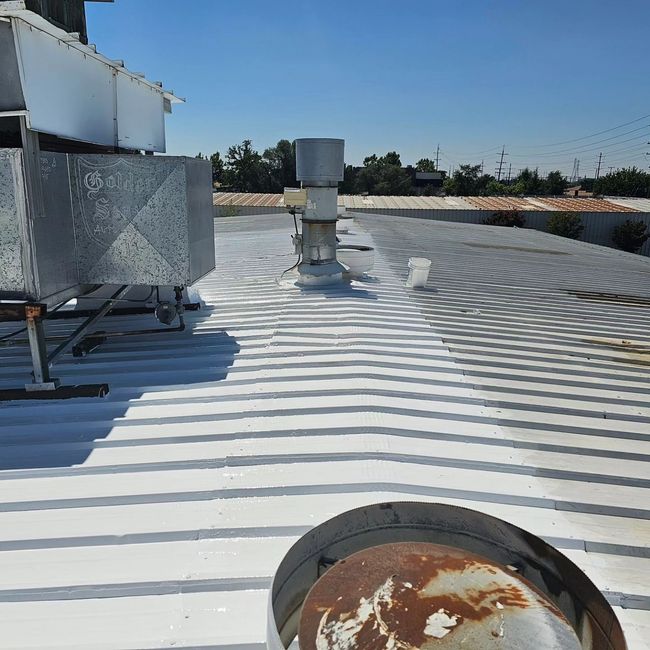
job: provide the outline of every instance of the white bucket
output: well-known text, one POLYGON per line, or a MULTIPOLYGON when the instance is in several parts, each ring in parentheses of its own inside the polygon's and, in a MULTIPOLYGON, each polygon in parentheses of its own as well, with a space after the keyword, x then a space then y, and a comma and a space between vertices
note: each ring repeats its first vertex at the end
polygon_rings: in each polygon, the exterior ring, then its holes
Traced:
POLYGON ((413 288, 426 286, 431 264, 431 260, 425 258, 415 257, 410 258, 408 263, 409 273, 406 284, 407 287, 413 287, 413 288))

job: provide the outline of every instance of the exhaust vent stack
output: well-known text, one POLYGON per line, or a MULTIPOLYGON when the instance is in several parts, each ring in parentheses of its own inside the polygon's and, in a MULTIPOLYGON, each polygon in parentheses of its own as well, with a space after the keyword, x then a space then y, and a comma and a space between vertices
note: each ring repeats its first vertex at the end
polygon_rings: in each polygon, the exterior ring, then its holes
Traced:
POLYGON ((341 281, 344 268, 336 259, 336 230, 338 183, 343 180, 344 168, 344 139, 305 138, 295 140, 296 152, 296 177, 306 191, 307 198, 302 217, 302 262, 298 268, 301 283, 307 285, 326 285, 341 281))

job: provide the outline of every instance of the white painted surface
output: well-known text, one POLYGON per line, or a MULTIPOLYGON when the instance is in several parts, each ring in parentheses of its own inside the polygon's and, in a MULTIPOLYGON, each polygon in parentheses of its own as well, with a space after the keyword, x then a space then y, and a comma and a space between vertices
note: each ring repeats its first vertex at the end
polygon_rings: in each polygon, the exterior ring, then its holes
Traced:
MULTIPOLYGON (((2 404, 0 442, 0 629, 11 648, 133 648, 254 646, 265 641, 266 586, 285 550, 307 529, 344 510, 379 501, 414 499, 466 506, 500 517, 547 539, 576 561, 615 604, 632 650, 645 648, 650 629, 650 522, 647 487, 650 452, 649 366, 650 308, 584 300, 567 292, 568 288, 650 297, 647 260, 537 233, 371 216, 355 220, 344 242, 374 244, 377 252, 372 277, 344 289, 303 291, 275 278, 294 262, 289 235, 293 224, 276 216, 225 219, 217 224, 217 270, 198 285, 208 308, 186 315, 191 326, 184 334, 111 341, 81 361, 67 355, 54 369, 66 383, 109 381, 112 390, 107 400, 2 404), (407 262, 412 255, 433 259, 428 286, 423 292, 405 289, 407 262), (237 270, 245 260, 250 273, 244 279, 237 270)), ((24 349, 0 348, 0 387, 19 385, 30 369, 24 349)), ((153 326, 147 316, 104 320, 103 330, 153 326)), ((76 321, 54 321, 47 326, 53 335, 74 329, 76 321)))
POLYGON ((56 27, 38 15, 19 6, 3 3, 0 14, 11 19, 18 59, 21 83, 30 126, 34 130, 70 139, 95 143, 101 145, 159 152, 165 152, 164 99, 175 104, 183 101, 141 75, 131 72, 120 64, 96 52, 94 46, 85 45, 63 30, 56 27))

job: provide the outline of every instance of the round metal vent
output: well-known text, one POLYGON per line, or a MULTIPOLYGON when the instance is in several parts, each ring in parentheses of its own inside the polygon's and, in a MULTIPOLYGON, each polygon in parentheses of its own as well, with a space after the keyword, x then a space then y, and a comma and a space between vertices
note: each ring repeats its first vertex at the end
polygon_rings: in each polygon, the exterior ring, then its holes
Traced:
POLYGON ((286 555, 276 573, 270 593, 267 644, 273 650, 288 648, 298 637, 300 650, 401 650, 446 648, 499 649, 625 650, 626 646, 621 627, 606 599, 577 566, 543 540, 504 521, 471 510, 440 504, 414 503, 387 503, 368 506, 344 513, 313 529, 299 540, 286 555))

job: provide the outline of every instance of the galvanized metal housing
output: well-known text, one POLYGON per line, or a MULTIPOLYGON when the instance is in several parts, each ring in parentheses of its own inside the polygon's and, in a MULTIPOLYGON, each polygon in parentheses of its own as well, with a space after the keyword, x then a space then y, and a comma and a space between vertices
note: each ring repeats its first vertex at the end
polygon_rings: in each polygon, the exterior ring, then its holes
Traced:
POLYGON ((214 248, 211 206, 211 170, 208 162, 189 158, 86 154, 40 153, 40 179, 44 209, 33 218, 27 207, 22 150, 0 150, 0 224, 2 232, 0 236, 0 297, 55 303, 78 294, 83 286, 99 284, 158 285, 190 285, 214 268, 214 248))
POLYGON ((344 179, 344 140, 329 138, 303 138, 295 140, 296 154, 296 178, 306 186, 335 185, 344 179))

